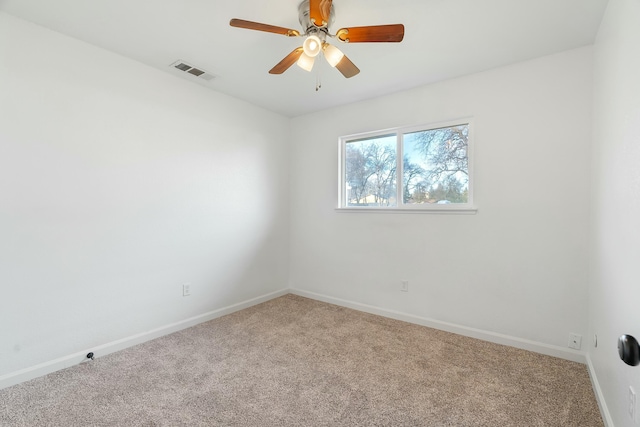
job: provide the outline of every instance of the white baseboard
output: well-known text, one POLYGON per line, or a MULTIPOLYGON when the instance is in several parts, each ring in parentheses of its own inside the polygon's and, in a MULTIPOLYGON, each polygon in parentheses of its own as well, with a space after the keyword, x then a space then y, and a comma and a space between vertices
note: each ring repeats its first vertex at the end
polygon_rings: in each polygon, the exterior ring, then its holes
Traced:
POLYGON ((145 332, 104 344, 27 368, 0 376, 0 389, 8 387, 63 369, 79 364, 88 360, 86 356, 89 351, 93 352, 96 358, 166 335, 191 327, 196 325, 267 301, 290 293, 287 288, 248 300, 167 325, 145 332))
POLYGON ((382 308, 332 297, 298 289, 290 289, 290 293, 301 296, 341 306, 369 313, 445 331, 486 341, 509 346, 585 364, 586 362, 585 352, 542 343, 497 333, 459 325, 382 308))
POLYGON ((600 387, 594 367, 590 357, 587 353, 586 358, 586 362, 594 393, 602 416, 605 427, 614 427, 614 424, 604 398, 604 395, 600 387))
MULTIPOLYGON (((138 334, 88 349, 11 373, 0 376, 0 390, 7 387, 88 361, 85 355, 90 351, 94 352, 95 357, 100 357, 172 333, 179 331, 290 293, 301 296, 365 312, 425 326, 491 342, 501 344, 586 364, 588 360, 583 352, 514 337, 404 313, 332 297, 298 289, 284 289, 187 319, 138 334)), ((589 370, 599 403, 603 414, 610 420, 593 368, 589 364, 589 370)))

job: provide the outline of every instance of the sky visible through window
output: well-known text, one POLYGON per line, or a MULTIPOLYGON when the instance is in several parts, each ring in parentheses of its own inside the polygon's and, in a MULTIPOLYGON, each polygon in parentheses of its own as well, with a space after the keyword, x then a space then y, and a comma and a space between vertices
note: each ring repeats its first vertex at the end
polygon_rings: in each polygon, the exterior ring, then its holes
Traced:
POLYGON ((408 204, 425 203, 468 203, 468 159, 467 155, 468 141, 468 125, 457 126, 407 133, 403 135, 403 184, 404 188, 403 197, 403 202, 408 204))
POLYGON ((346 144, 346 185, 348 206, 397 206, 396 178, 397 158, 397 135, 393 134, 352 141, 346 144))
POLYGON ((398 207, 398 154, 402 155, 401 201, 405 205, 467 203, 469 186, 467 150, 468 146, 468 124, 404 133, 402 134, 380 135, 348 141, 345 145, 345 174, 344 178, 346 206, 398 207))

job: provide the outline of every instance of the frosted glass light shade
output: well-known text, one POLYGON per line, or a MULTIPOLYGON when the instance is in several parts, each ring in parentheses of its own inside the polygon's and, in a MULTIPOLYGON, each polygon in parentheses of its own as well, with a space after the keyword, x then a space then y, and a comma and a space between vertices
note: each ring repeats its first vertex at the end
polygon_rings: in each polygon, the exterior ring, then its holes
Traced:
POLYGON ((334 46, 327 43, 325 43, 324 48, 324 55, 327 61, 331 66, 331 67, 335 67, 342 59, 344 57, 344 53, 334 46))
POLYGON ((308 56, 313 58, 319 54, 322 48, 322 43, 320 39, 315 35, 311 35, 304 40, 303 47, 304 53, 308 56))
POLYGON ((297 65, 301 68, 309 72, 312 70, 314 63, 315 58, 313 57, 308 56, 306 53, 302 53, 297 62, 297 65))

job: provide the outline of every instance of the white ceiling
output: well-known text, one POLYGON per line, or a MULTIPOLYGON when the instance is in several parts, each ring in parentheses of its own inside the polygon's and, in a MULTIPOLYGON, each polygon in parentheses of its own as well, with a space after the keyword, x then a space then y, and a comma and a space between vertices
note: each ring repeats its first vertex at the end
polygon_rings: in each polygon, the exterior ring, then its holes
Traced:
POLYGON ((282 75, 270 75, 267 71, 301 43, 303 39, 229 27, 229 19, 238 18, 300 30, 297 8, 299 0, 0 0, 0 10, 149 65, 290 117, 345 104, 586 45, 593 43, 608 0, 334 0, 335 21, 330 29, 333 33, 342 27, 401 23, 405 25, 405 39, 400 43, 339 44, 340 49, 361 69, 360 75, 347 79, 323 62, 309 74, 294 65, 282 75), (178 71, 169 65, 180 59, 217 76, 211 83, 178 71), (315 88, 318 77, 323 87, 316 92, 315 88))

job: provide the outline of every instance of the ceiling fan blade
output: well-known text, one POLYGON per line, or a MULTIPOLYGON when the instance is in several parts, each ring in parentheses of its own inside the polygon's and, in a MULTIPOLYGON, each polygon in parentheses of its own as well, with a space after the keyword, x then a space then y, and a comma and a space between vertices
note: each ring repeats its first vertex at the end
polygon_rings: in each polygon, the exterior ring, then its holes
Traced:
POLYGON ((350 59, 345 55, 335 67, 347 78, 353 77, 353 76, 357 75, 360 71, 350 59))
POLYGON ((317 27, 323 27, 328 25, 332 3, 332 0, 309 0, 309 17, 312 23, 317 27))
POLYGON ((369 42, 402 42, 404 35, 404 25, 400 24, 392 24, 390 25, 369 26, 359 27, 341 28, 336 34, 336 36, 340 41, 352 43, 369 42))
POLYGON ((299 31, 282 27, 265 24, 239 19, 231 19, 230 24, 233 27, 248 29, 279 34, 284 35, 289 37, 300 36, 299 31))
POLYGON ((299 58, 303 52, 303 48, 299 47, 295 49, 269 71, 270 74, 281 74, 284 72, 295 63, 296 63, 299 58))

